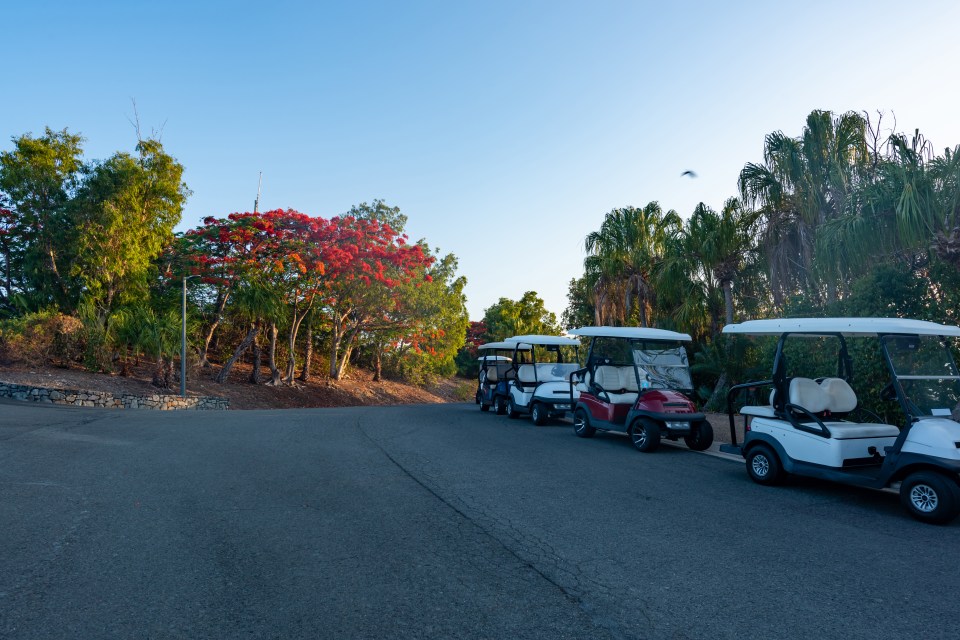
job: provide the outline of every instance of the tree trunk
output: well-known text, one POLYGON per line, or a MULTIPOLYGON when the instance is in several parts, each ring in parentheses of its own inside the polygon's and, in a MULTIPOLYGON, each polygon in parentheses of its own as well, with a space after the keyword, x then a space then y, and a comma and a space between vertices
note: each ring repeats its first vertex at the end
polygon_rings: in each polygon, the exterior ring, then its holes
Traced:
POLYGON ((233 366, 238 358, 247 351, 259 331, 259 324, 256 322, 251 322, 248 332, 229 360, 224 365, 220 372, 216 376, 215 381, 221 384, 226 381, 233 366))
POLYGON ((305 383, 310 381, 310 372, 312 363, 313 347, 312 318, 308 320, 306 336, 305 355, 304 365, 298 380, 305 383))
POLYGON ((275 322, 270 322, 268 332, 270 343, 268 353, 268 363, 271 373, 271 380, 266 384, 275 386, 281 382, 281 375, 276 363, 276 349, 278 330, 275 322))
POLYGON ((729 325, 734 323, 734 311, 732 293, 732 281, 726 279, 722 284, 725 306, 725 316, 726 324, 729 325))
POLYGON ((217 303, 214 318, 204 338, 203 345, 199 354, 200 366, 206 368, 211 366, 207 358, 209 347, 215 332, 221 322, 223 311, 230 295, 230 288, 228 287, 221 295, 217 303))
POLYGON ((719 411, 726 410, 724 406, 718 404, 722 402, 726 392, 727 380, 727 376, 726 372, 723 372, 718 379, 713 392, 710 397, 705 406, 707 410, 719 411))
POLYGON ((161 355, 156 355, 155 364, 152 377, 152 385, 159 388, 164 388, 164 361, 161 355))
POLYGON ((258 385, 262 383, 261 367, 262 363, 262 349, 259 340, 259 335, 256 335, 252 343, 253 358, 252 359, 252 370, 248 381, 258 385))
POLYGON ((376 382, 380 381, 382 376, 382 345, 379 340, 375 345, 374 366, 374 374, 373 381, 376 382))

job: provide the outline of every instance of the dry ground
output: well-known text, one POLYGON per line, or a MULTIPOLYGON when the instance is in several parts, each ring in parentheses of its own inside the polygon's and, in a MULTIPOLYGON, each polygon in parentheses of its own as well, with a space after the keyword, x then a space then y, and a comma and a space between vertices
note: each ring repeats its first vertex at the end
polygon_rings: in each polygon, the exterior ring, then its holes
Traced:
MULTIPOLYGON (((373 383, 371 372, 360 369, 351 369, 344 380, 335 381, 316 376, 307 384, 272 386, 252 384, 246 381, 250 373, 250 366, 237 363, 227 383, 219 384, 212 380, 219 368, 215 366, 207 370, 187 371, 187 394, 229 398, 231 409, 296 408, 435 403, 472 401, 475 383, 469 380, 454 378, 423 387, 386 380, 373 383)), ((0 381, 41 387, 139 394, 179 393, 179 382, 175 382, 170 389, 165 391, 151 385, 151 372, 148 366, 136 367, 129 377, 89 372, 80 368, 65 368, 50 366, 31 366, 20 363, 0 364, 0 381)))

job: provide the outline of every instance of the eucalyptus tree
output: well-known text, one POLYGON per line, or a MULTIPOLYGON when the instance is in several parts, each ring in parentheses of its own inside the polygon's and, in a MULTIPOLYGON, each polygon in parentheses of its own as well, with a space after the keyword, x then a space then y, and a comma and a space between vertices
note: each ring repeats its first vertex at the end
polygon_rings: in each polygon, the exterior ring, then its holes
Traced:
MULTIPOLYGON (((796 292, 816 293, 819 287, 814 270, 816 234, 823 225, 838 218, 846 209, 851 194, 867 170, 869 163, 866 120, 861 114, 849 112, 835 118, 831 112, 816 110, 809 114, 801 136, 794 139, 779 131, 766 135, 763 163, 747 163, 739 175, 739 190, 746 204, 757 208, 763 217, 761 240, 768 262, 772 292, 776 303, 782 304, 786 296, 796 292)), ((835 292, 828 282, 827 297, 833 297, 835 292)))
POLYGON ((544 302, 535 291, 528 291, 517 301, 504 297, 500 298, 498 302, 485 309, 482 322, 485 326, 487 331, 487 338, 492 341, 503 340, 515 335, 534 334, 544 334, 551 335, 560 333, 560 328, 555 314, 546 309, 544 302))
POLYGON ((626 324, 633 319, 635 306, 640 326, 647 326, 650 320, 649 311, 655 299, 651 278, 658 261, 662 259, 669 239, 682 229, 683 221, 673 209, 665 213, 657 202, 651 202, 642 208, 627 207, 609 211, 599 229, 587 235, 584 245, 588 255, 584 262, 585 274, 594 291, 594 303, 597 314, 597 323, 626 324), (622 307, 617 298, 622 296, 622 307))
POLYGON ((82 136, 66 131, 53 131, 48 126, 42 136, 34 137, 30 133, 13 138, 14 149, 0 153, 0 192, 5 193, 9 215, 5 215, 5 236, 12 241, 4 256, 8 288, 15 288, 31 300, 31 305, 38 308, 54 304, 67 311, 74 310, 78 301, 75 289, 70 282, 69 265, 75 227, 69 220, 68 204, 81 180, 84 167, 82 159, 82 136))

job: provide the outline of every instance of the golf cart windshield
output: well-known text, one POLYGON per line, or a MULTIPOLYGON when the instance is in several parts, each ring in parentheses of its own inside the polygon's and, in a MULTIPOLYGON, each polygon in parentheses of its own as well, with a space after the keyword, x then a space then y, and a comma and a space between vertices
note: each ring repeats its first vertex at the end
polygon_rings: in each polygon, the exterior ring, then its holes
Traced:
POLYGON ((641 340, 632 340, 631 344, 634 364, 639 368, 642 382, 645 374, 651 388, 662 389, 693 390, 693 386, 686 351, 683 344, 645 341, 641 340))
POLYGON ((918 416, 936 416, 949 417, 960 400, 960 375, 951 353, 938 336, 906 336, 888 335, 883 337, 883 343, 890 360, 893 372, 903 391, 908 403, 914 408, 918 416))

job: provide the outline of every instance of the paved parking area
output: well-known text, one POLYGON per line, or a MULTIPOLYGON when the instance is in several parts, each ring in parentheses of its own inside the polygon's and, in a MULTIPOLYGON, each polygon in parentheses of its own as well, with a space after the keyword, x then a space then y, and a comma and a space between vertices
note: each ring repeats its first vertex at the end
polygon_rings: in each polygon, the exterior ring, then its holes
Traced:
POLYGON ((168 413, 71 409, 0 403, 0 512, 5 548, 0 557, 0 637, 7 638, 227 638, 740 638, 855 638, 955 638, 960 577, 951 559, 960 541, 960 523, 941 528, 917 523, 903 513, 894 495, 808 481, 771 489, 750 483, 741 464, 668 446, 648 456, 635 451, 625 437, 602 434, 588 441, 574 437, 570 425, 538 426, 479 411, 473 404, 282 411, 168 413))

